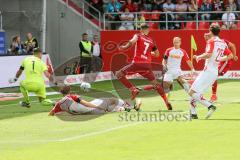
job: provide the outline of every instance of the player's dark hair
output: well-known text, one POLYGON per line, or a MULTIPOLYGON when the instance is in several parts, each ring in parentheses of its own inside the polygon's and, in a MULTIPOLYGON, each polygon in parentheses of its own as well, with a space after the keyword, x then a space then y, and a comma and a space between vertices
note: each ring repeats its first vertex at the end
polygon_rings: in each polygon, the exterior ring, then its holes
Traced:
POLYGON ((210 27, 210 31, 211 31, 213 35, 218 36, 220 32, 220 26, 216 23, 212 23, 210 27))
POLYGON ((70 93, 71 89, 70 85, 65 85, 60 89, 60 93, 63 93, 61 94, 66 95, 70 93))
POLYGON ((87 33, 83 33, 82 36, 89 35, 87 33))

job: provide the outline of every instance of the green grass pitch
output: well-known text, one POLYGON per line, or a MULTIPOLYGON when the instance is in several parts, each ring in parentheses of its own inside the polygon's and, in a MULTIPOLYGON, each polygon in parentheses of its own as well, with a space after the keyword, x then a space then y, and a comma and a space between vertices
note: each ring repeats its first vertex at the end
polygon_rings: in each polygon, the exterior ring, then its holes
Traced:
MULTIPOLYGON (((207 110, 199 104, 198 107, 200 120, 187 121, 169 121, 147 122, 142 120, 138 121, 122 121, 119 113, 108 114, 101 116, 70 116, 65 114, 60 117, 52 117, 46 116, 51 107, 45 107, 36 102, 35 98, 32 99, 32 108, 28 109, 19 107, 17 101, 0 102, 0 160, 72 160, 79 159, 84 160, 88 159, 103 160, 191 160, 235 160, 240 159, 240 154, 239 150, 240 146, 240 94, 239 96, 240 85, 240 81, 221 81, 218 90, 218 95, 219 99, 216 104, 218 108, 216 112, 209 120, 203 120, 207 110)), ((161 98, 156 93, 152 92, 148 94, 146 92, 139 94, 143 101, 142 112, 147 114, 156 113, 159 109, 166 110, 161 98)), ((188 112, 189 107, 187 94, 176 85, 171 95, 171 101, 175 110, 180 111, 171 113, 165 111, 165 114, 183 114, 188 112)), ((91 85, 94 89, 90 92, 86 94, 82 93, 83 97, 90 99, 91 96, 95 95, 99 96, 116 94, 110 82, 102 82, 91 85)), ((210 95, 210 91, 205 94, 208 99, 210 95)), ((60 96, 53 96, 49 98, 55 99, 60 96)), ((131 112, 130 114, 136 116, 138 113, 131 112)), ((142 84, 141 81, 136 83, 142 84)))

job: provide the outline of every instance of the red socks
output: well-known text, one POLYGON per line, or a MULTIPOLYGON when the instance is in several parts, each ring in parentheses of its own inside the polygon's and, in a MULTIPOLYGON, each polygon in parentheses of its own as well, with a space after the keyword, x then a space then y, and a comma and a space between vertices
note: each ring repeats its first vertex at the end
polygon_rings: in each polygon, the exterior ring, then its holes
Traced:
POLYGON ((121 83, 126 87, 129 89, 133 88, 134 87, 128 79, 124 76, 120 77, 122 78, 118 78, 121 83))
POLYGON ((149 91, 149 90, 153 90, 154 88, 154 86, 152 85, 146 85, 145 87, 144 85, 144 90, 149 91))
POLYGON ((216 95, 218 83, 216 80, 212 86, 212 94, 215 94, 216 95))

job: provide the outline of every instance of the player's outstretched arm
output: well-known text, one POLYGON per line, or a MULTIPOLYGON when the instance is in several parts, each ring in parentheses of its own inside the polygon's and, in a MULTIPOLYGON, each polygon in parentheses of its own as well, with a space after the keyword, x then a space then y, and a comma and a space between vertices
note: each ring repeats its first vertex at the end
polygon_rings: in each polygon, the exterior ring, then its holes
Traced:
POLYGON ((153 51, 152 50, 151 55, 155 57, 159 57, 160 54, 158 49, 153 51))
POLYGON ((9 79, 9 83, 15 83, 22 74, 24 69, 22 66, 21 66, 17 72, 15 76, 15 78, 11 78, 9 79))
POLYGON ((224 56, 219 58, 218 60, 221 61, 227 61, 234 58, 234 56, 231 52, 231 54, 227 55, 224 56))
POLYGON ((235 43, 229 42, 228 46, 231 51, 232 52, 234 61, 237 61, 238 59, 236 52, 236 45, 234 44, 235 43))
POLYGON ((53 108, 49 113, 48 115, 50 116, 54 116, 55 114, 53 110, 53 108))
POLYGON ((194 66, 193 65, 191 61, 192 60, 187 60, 189 61, 186 61, 188 65, 192 72, 195 72, 194 66))
POLYGON ((132 39, 128 41, 125 45, 119 46, 119 50, 125 50, 129 48, 137 42, 138 38, 137 34, 136 36, 135 34, 132 39))
POLYGON ((204 53, 198 56, 194 55, 193 57, 197 62, 202 59, 209 59, 211 57, 212 53, 204 53))

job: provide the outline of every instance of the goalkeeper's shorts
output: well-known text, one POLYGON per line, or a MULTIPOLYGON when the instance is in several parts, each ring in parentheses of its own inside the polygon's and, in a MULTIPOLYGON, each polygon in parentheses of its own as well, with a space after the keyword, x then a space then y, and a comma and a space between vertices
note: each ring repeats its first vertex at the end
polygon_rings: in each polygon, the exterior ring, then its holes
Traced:
POLYGON ((28 92, 32 92, 36 94, 36 96, 40 97, 45 99, 46 97, 46 88, 44 83, 40 82, 35 82, 23 80, 23 81, 20 82, 20 87, 24 90, 28 92))

